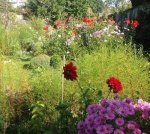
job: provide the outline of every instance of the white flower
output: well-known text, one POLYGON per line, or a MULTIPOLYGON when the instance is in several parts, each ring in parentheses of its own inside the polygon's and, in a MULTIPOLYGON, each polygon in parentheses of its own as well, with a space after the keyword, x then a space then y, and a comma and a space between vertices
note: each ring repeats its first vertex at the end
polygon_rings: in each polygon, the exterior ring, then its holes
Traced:
POLYGON ((59 33, 58 37, 61 38, 61 35, 59 33))

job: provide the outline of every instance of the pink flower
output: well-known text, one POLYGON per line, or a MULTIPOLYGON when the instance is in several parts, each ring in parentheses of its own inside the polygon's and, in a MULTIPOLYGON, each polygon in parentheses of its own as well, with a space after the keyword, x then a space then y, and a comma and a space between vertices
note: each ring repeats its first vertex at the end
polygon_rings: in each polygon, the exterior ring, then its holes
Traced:
POLYGON ((141 130, 139 129, 135 129, 133 132, 133 134, 142 134, 141 130))
POLYGON ((146 120, 147 118, 148 120, 149 116, 148 110, 147 112, 146 110, 142 112, 142 118, 146 120))
POLYGON ((103 125, 99 126, 96 130, 97 134, 107 134, 107 131, 105 125, 103 125))
POLYGON ((106 124, 105 126, 106 132, 107 134, 111 134, 113 131, 113 126, 109 124, 106 124))
POLYGON ((132 23, 131 22, 129 19, 127 19, 123 22, 128 25, 132 23))
POLYGON ((98 126, 103 124, 105 120, 102 116, 99 116, 95 118, 94 120, 94 124, 97 128, 98 126))
POLYGON ((85 126, 83 121, 80 121, 77 126, 77 129, 81 130, 84 129, 84 125, 85 126))
POLYGON ((106 113, 105 117, 107 118, 105 119, 112 120, 115 118, 115 114, 111 112, 107 112, 109 113, 106 113))
POLYGON ((137 128, 138 128, 138 124, 134 121, 128 121, 127 127, 128 129, 133 130, 137 128))
POLYGON ((124 132, 122 130, 118 129, 117 128, 114 132, 114 134, 124 134, 124 132))
POLYGON ((43 27, 43 30, 48 31, 49 30, 49 26, 47 25, 43 27))
POLYGON ((125 125, 124 124, 124 119, 122 118, 117 118, 115 121, 115 123, 119 126, 125 125))

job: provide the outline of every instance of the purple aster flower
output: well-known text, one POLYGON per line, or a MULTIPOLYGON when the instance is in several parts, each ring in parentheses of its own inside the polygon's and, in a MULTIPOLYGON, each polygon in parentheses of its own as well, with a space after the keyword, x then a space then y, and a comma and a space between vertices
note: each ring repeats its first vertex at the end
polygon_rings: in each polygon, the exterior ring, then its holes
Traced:
POLYGON ((99 106, 99 112, 100 114, 105 115, 107 111, 106 108, 105 108, 101 106, 100 108, 99 106))
POLYGON ((128 104, 133 104, 133 101, 131 100, 132 99, 126 98, 122 101, 128 104))
POLYGON ((142 134, 141 130, 137 128, 137 130, 136 128, 133 132, 133 134, 142 134))
POLYGON ((128 115, 134 115, 135 113, 135 112, 134 108, 130 106, 127 111, 128 113, 128 115))
POLYGON ((102 125, 96 128, 96 130, 97 134, 108 134, 106 133, 107 131, 105 125, 102 125))
POLYGON ((81 130, 84 129, 85 126, 84 121, 80 121, 77 125, 77 129, 81 130))
POLYGON ((120 127, 120 130, 124 132, 125 130, 125 128, 124 127, 120 127))
POLYGON ((118 129, 117 128, 114 132, 114 134, 124 134, 124 132, 122 130, 118 129))
POLYGON ((90 115, 89 114, 85 120, 85 122, 89 122, 87 123, 91 122, 89 123, 93 122, 96 117, 96 115, 94 114, 90 115))
POLYGON ((125 125, 124 124, 124 119, 122 118, 117 118, 115 121, 115 123, 119 126, 125 125))
POLYGON ((106 124, 105 126, 106 132, 107 134, 111 134, 113 131, 113 126, 109 124, 106 124))
POLYGON ((126 117, 127 115, 127 109, 124 107, 120 107, 117 111, 117 113, 121 116, 126 117))
POLYGON ((84 134, 93 134, 93 129, 90 129, 88 128, 86 129, 84 134))
POLYGON ((148 111, 144 111, 143 113, 142 111, 142 118, 146 120, 149 118, 149 114, 148 111))
POLYGON ((97 104, 91 104, 93 105, 89 105, 86 111, 89 113, 87 114, 92 114, 97 112, 99 108, 99 105, 97 104))
POLYGON ((103 116, 99 116, 94 119, 94 124, 96 127, 100 125, 103 125, 105 121, 105 118, 103 116))
POLYGON ((137 123, 134 121, 128 121, 127 127, 128 129, 133 130, 139 127, 137 123))
POLYGON ((105 114, 106 119, 109 120, 113 120, 115 118, 115 114, 110 112, 109 112, 105 114))
POLYGON ((102 99, 100 103, 102 107, 108 107, 109 105, 109 103, 107 99, 102 99))
POLYGON ((77 134, 85 134, 85 131, 83 130, 79 130, 77 134))

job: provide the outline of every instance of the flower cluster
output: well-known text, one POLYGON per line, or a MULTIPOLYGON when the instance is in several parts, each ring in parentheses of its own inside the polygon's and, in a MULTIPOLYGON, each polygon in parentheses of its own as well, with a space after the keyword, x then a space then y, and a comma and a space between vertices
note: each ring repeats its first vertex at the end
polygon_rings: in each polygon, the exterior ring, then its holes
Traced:
POLYGON ((83 22, 87 25, 85 26, 93 26, 94 25, 95 19, 87 18, 83 18, 83 22))
POLYGON ((130 21, 132 20, 126 19, 124 22, 125 24, 129 26, 130 24, 133 28, 137 28, 139 26, 139 22, 136 20, 130 21))
POLYGON ((143 99, 139 99, 137 104, 135 105, 135 109, 141 113, 142 117, 142 119, 147 120, 149 119, 150 113, 150 103, 147 102, 142 100, 143 99))
MULTIPOLYGON (((127 98, 123 100, 105 99, 101 100, 100 103, 101 104, 93 104, 88 106, 86 112, 87 110, 88 115, 87 116, 84 120, 79 122, 77 126, 78 132, 78 134, 123 134, 127 133, 132 134, 144 134, 142 131, 141 125, 136 119, 138 111, 139 110, 144 110, 146 106, 150 107, 150 103, 142 102, 144 101, 139 100, 138 104, 133 104, 135 103, 131 100, 127 98)), ((149 113, 150 113, 150 112, 148 109, 149 113)))

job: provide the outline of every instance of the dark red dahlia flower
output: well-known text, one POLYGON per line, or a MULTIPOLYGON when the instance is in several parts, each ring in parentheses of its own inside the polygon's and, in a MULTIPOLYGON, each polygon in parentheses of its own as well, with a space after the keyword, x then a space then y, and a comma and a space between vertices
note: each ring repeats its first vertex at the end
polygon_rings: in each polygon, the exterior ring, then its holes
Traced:
POLYGON ((118 93, 118 92, 122 91, 123 87, 122 89, 122 84, 121 83, 118 79, 114 77, 110 77, 107 81, 107 83, 110 88, 110 90, 113 90, 113 93, 118 93))
POLYGON ((131 25, 135 28, 137 28, 139 26, 139 22, 136 20, 132 22, 134 23, 131 25))
POLYGON ((67 64, 63 67, 64 73, 63 71, 64 77, 65 78, 68 80, 72 80, 72 81, 77 79, 77 74, 76 70, 77 70, 76 66, 74 66, 72 62, 71 62, 67 64))

